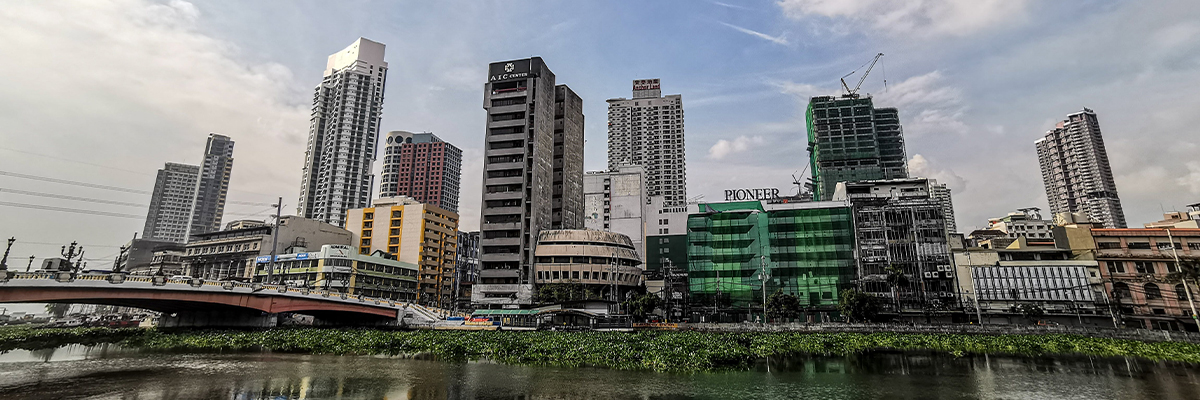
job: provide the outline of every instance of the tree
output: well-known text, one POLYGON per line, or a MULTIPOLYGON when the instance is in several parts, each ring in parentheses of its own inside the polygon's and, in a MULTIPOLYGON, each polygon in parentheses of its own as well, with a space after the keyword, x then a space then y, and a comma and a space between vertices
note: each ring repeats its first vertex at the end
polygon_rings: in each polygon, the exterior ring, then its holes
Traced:
POLYGON ((873 322, 878 314, 879 304, 875 297, 853 288, 849 288, 842 291, 839 299, 838 310, 848 322, 873 322))
POLYGON ((69 310, 71 305, 64 303, 53 303, 49 304, 46 304, 45 307, 46 312, 51 315, 55 318, 62 318, 69 310))
POLYGON ((768 297, 766 306, 769 319, 795 318, 799 316, 800 310, 799 300, 794 296, 778 290, 768 297))
POLYGON ((583 284, 575 282, 569 282, 565 283, 554 283, 539 285, 537 291, 538 302, 548 304, 582 300, 596 299, 600 298, 599 294, 586 288, 583 284))
POLYGON ((647 293, 633 298, 623 303, 623 305, 630 315, 640 319, 645 319, 646 316, 652 314, 655 309, 658 308, 661 302, 661 298, 654 294, 647 293))
POLYGON ((1029 320, 1030 323, 1033 323, 1045 314, 1044 310, 1038 305, 1031 303, 1022 303, 1014 306, 1014 311, 1020 314, 1024 317, 1029 320))

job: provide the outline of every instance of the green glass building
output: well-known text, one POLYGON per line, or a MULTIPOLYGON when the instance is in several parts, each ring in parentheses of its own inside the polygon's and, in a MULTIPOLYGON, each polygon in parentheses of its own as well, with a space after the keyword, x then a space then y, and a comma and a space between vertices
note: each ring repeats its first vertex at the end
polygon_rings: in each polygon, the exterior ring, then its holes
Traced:
POLYGON ((751 320, 761 313, 763 293, 759 274, 765 266, 769 277, 766 287, 768 296, 778 290, 797 297, 802 308, 812 312, 834 312, 840 290, 851 287, 855 275, 854 234, 850 206, 845 202, 785 202, 781 200, 717 203, 701 203, 688 218, 688 281, 694 315, 725 314, 725 319, 738 320, 740 314, 751 320))

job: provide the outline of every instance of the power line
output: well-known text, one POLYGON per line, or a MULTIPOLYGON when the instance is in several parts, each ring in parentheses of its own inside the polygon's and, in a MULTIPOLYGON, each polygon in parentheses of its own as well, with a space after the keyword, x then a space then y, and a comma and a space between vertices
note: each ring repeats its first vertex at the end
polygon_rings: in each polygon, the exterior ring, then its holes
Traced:
MULTIPOLYGON (((15 244, 28 245, 36 245, 51 246, 55 247, 67 245, 64 243, 42 242, 25 241, 23 240, 18 240, 15 244)), ((118 248, 123 246, 117 245, 106 245, 84 244, 79 244, 77 245, 92 248, 100 247, 103 248, 118 248)))
POLYGON ((44 193, 11 189, 0 188, 0 192, 6 192, 25 195, 70 200, 107 204, 135 207, 146 207, 149 205, 143 204, 108 200, 91 198, 44 193))
POLYGON ((30 175, 4 171, 0 171, 0 175, 33 180, 79 186, 116 191, 139 194, 152 194, 148 191, 124 188, 114 186, 95 184, 90 183, 67 180, 30 175))
POLYGON ((0 146, 0 150, 5 150, 13 152, 59 160, 69 162, 116 170, 143 175, 155 175, 143 172, 108 166, 70 159, 66 158, 43 154, 9 148, 0 146))
POLYGON ((0 202, 0 206, 5 206, 62 212, 85 214, 103 216, 139 219, 145 218, 145 216, 127 214, 113 213, 100 211, 65 208, 20 203, 4 202, 0 202))

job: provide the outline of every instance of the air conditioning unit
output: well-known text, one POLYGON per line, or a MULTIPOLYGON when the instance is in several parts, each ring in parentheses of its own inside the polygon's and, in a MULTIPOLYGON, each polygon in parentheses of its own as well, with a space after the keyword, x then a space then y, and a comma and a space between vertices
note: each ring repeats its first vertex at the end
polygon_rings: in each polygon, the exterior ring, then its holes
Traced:
POLYGON ((924 278, 931 278, 935 277, 934 273, 932 272, 923 272, 924 278))
POLYGON ((946 278, 952 278, 952 273, 949 271, 945 272, 943 272, 943 277, 946 278))

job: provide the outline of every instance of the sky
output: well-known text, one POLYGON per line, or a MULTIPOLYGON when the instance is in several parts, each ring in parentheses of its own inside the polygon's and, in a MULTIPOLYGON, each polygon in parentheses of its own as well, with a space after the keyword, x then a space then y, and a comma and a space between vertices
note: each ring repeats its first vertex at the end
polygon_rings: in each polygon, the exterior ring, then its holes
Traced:
POLYGON ((8 264, 21 269, 32 254, 39 263, 73 240, 84 245, 89 267, 108 268, 122 244, 142 230, 156 171, 166 162, 199 163, 208 132, 224 133, 237 141, 226 220, 267 217, 277 196, 283 198, 285 214, 296 209, 313 89, 320 81, 327 57, 362 36, 385 44, 389 68, 381 130, 429 131, 465 150, 460 207, 463 231, 478 227, 485 119, 482 91, 489 62, 538 56, 584 99, 587 170, 606 168, 606 98, 629 97, 633 79, 661 78, 664 94, 682 94, 685 110, 688 196, 720 202, 724 189, 771 187, 794 193, 791 175, 805 176, 807 161, 804 108, 810 96, 839 94, 838 78, 885 53, 861 87, 879 106, 899 108, 912 175, 934 178, 952 188, 959 230, 968 231, 1022 207, 1048 208, 1033 142, 1069 114, 1086 107, 1097 112, 1120 195, 1131 227, 1161 219, 1161 213, 1200 201, 1200 96, 1200 1, 875 0, 691 1, 192 1, 112 0, 66 1, 7 0, 0 7, 0 121, 0 236, 17 238, 8 264))

